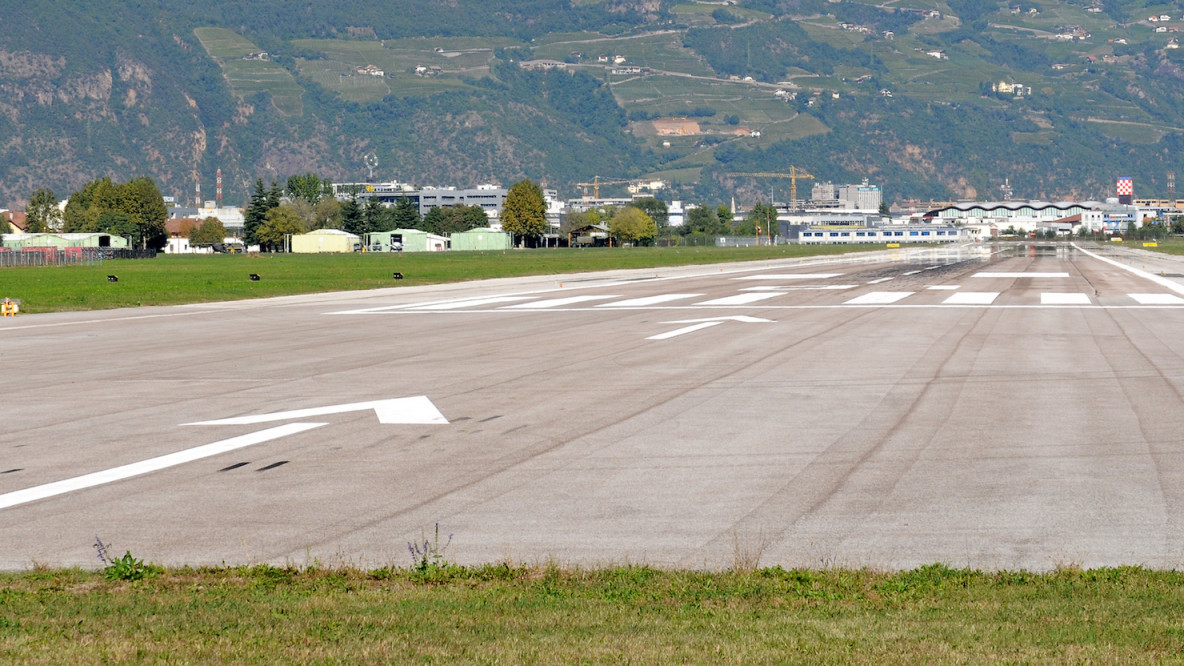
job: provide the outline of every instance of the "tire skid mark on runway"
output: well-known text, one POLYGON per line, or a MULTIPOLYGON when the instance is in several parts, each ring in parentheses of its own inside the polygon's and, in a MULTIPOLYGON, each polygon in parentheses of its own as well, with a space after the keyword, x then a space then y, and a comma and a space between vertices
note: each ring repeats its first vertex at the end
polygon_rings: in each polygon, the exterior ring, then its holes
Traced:
MULTIPOLYGON (((784 541, 803 518, 815 514, 844 494, 846 501, 859 500, 880 504, 919 458, 940 430, 940 425, 928 427, 924 446, 912 447, 909 442, 892 441, 916 420, 917 411, 934 409, 931 401, 939 403, 947 416, 940 422, 943 426, 952 411, 944 406, 951 400, 956 401, 965 383, 965 372, 955 373, 950 370, 955 363, 973 363, 986 337, 975 332, 990 310, 969 310, 964 320, 956 323, 918 355, 918 359, 884 395, 859 423, 821 452, 771 496, 704 546, 705 550, 726 548, 735 534, 761 534, 769 538, 768 547, 774 547, 784 541), (894 468, 889 480, 879 482, 873 479, 869 491, 853 493, 844 490, 851 484, 868 482, 858 478, 873 459, 876 463, 890 462, 894 468), (896 445, 893 457, 876 460, 890 445, 896 445), (923 383, 907 381, 908 377, 927 377, 923 383), (804 493, 802 488, 815 488, 813 493, 804 493), (808 505, 802 506, 803 495, 807 497, 808 505)), ((838 550, 839 543, 823 546, 823 551, 838 550)), ((998 315, 993 315, 989 326, 994 327, 998 315)))
MULTIPOLYGON (((1163 364, 1156 362, 1141 348, 1132 342, 1127 326, 1141 326, 1148 335, 1160 339, 1137 319, 1130 319, 1125 325, 1111 312, 1107 311, 1112 330, 1103 330, 1103 326, 1093 323, 1093 318, 1086 318, 1092 340, 1097 341, 1107 337, 1122 337, 1123 344, 1098 344, 1096 349, 1111 369, 1115 382, 1122 388, 1122 397, 1135 417, 1144 441, 1144 448, 1153 463, 1163 505, 1165 538, 1170 539, 1175 535, 1175 543, 1165 543, 1165 552, 1179 552, 1184 546, 1184 470, 1180 466, 1180 419, 1173 420, 1172 415, 1180 413, 1180 408, 1184 403, 1184 392, 1162 369, 1163 364), (1170 396, 1172 404, 1165 408, 1163 396, 1170 396), (1138 367, 1142 372, 1131 372, 1138 367)), ((1165 342, 1156 349, 1173 357, 1177 368, 1184 364, 1184 359, 1165 342)))
MULTIPOLYGON (((774 352, 760 356, 741 366, 732 366, 713 377, 658 393, 652 385, 645 387, 650 398, 634 410, 621 414, 592 429, 575 431, 521 448, 492 463, 483 472, 474 472, 449 487, 410 505, 401 507, 389 513, 373 517, 361 523, 345 526, 331 533, 322 531, 320 540, 308 546, 314 548, 338 542, 348 534, 412 515, 434 504, 481 486, 504 474, 517 472, 519 479, 493 494, 486 493, 475 499, 465 501, 465 509, 495 500, 513 492, 532 482, 581 462, 597 451, 589 451, 587 455, 567 460, 560 466, 542 465, 526 471, 520 468, 582 439, 590 438, 703 388, 767 363, 771 356, 788 352, 802 345, 810 345, 863 318, 874 316, 875 310, 851 310, 850 317, 800 339, 774 352)), ((644 345, 644 341, 636 341, 631 346, 619 346, 613 356, 628 357, 644 345)), ((520 380, 539 371, 537 366, 522 375, 499 382, 493 386, 520 380)), ((491 386, 479 386, 459 394, 490 391, 491 386)), ((604 363, 604 356, 595 356, 581 362, 604 363)), ((432 520, 445 520, 453 510, 448 514, 433 513, 432 520)), ((698 404, 710 404, 714 398, 706 396, 698 404)), ((282 557, 288 553, 273 553, 273 557, 282 557)), ((570 365, 569 357, 564 365, 570 365)))

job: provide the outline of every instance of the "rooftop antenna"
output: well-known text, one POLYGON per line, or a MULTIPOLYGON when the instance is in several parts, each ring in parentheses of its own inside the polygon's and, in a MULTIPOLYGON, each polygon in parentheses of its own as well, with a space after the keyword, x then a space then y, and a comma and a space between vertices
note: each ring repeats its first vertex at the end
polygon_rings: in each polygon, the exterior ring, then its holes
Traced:
POLYGON ((1010 185, 1009 180, 1010 179, 1005 177, 1005 182, 1000 186, 1001 194, 1002 192, 1003 201, 1011 201, 1013 194, 1013 189, 1010 185))
POLYGON ((372 152, 364 156, 364 163, 368 170, 368 181, 373 182, 373 170, 378 166, 378 159, 375 153, 372 152))
POLYGON ((1170 170, 1167 174, 1167 188, 1168 198, 1174 206, 1176 196, 1175 189, 1175 172, 1170 170))

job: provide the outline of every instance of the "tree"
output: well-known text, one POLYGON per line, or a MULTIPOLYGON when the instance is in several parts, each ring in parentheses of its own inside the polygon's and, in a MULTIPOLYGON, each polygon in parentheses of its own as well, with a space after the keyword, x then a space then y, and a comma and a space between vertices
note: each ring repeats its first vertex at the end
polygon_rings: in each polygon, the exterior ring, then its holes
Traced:
POLYGON ((321 179, 317 174, 307 173, 309 174, 289 176, 286 182, 285 190, 292 201, 301 200, 305 201, 311 205, 315 205, 325 198, 332 198, 332 185, 330 181, 321 179))
POLYGON ((444 215, 443 210, 439 207, 432 207, 424 216, 418 228, 429 233, 439 234, 441 228, 444 224, 444 215))
POLYGON ((720 204, 722 205, 717 206, 716 215, 722 228, 726 230, 725 233, 731 233, 731 230, 735 227, 733 211, 728 206, 720 204))
POLYGON ((772 204, 757 202, 742 222, 736 228, 734 234, 744 236, 750 235, 759 236, 764 235, 775 236, 777 232, 775 228, 777 224, 777 211, 772 204))
POLYGON ((418 229, 422 221, 418 208, 409 198, 402 196, 397 202, 394 208, 392 216, 394 221, 395 228, 404 229, 418 229))
POLYGON ((143 249, 151 248, 162 249, 167 243, 167 234, 165 224, 168 213, 162 196, 153 180, 148 177, 139 177, 131 180, 117 188, 117 211, 127 214, 134 225, 130 240, 133 246, 137 245, 143 249))
POLYGON ((537 238, 547 231, 546 206, 541 188, 535 183, 529 180, 523 180, 511 185, 501 212, 502 229, 514 236, 524 238, 537 238))
POLYGON ((341 229, 347 232, 361 236, 366 232, 365 227, 365 220, 362 208, 355 197, 352 196, 341 205, 341 229))
POLYGON ((27 232, 32 233, 42 233, 60 230, 62 221, 62 212, 58 205, 58 201, 52 189, 46 188, 40 188, 33 193, 26 208, 27 220, 27 232))
POLYGON ((190 245, 194 246, 207 245, 224 242, 227 233, 224 225, 218 218, 212 217, 208 217, 203 220, 189 232, 188 237, 190 245))
POLYGON ((244 239, 247 245, 255 245, 260 243, 257 234, 258 229, 266 219, 266 214, 270 209, 262 178, 257 178, 254 184, 252 193, 248 204, 244 212, 244 239))
POLYGON ((273 250, 277 250, 285 247, 286 238, 291 235, 305 233, 304 225, 299 215, 291 206, 281 205, 272 209, 266 214, 265 219, 256 232, 259 244, 273 250))
POLYGON ((341 203, 336 199, 332 197, 321 199, 313 208, 313 218, 309 229, 319 229, 323 228, 340 229, 342 224, 341 219, 341 203))
POLYGON ((627 206, 618 210, 611 219, 609 223, 610 233, 624 243, 637 244, 650 241, 657 236, 658 231, 657 226, 652 218, 640 209, 632 206, 627 206))
POLYGON ((488 217, 480 205, 453 205, 444 207, 431 209, 438 212, 433 219, 434 233, 444 235, 466 231, 488 225, 488 217))
POLYGON ((103 212, 117 209, 117 187, 109 178, 105 177, 88 182, 81 190, 72 194, 66 204, 63 216, 63 230, 70 233, 77 232, 98 232, 97 219, 103 212))
POLYGON ((666 203, 654 197, 647 197, 631 201, 630 206, 637 208, 649 216, 661 232, 667 228, 669 219, 668 207, 666 203))
POLYGON ((723 229, 716 211, 708 207, 703 206, 690 209, 687 213, 684 228, 685 234, 697 234, 715 236, 730 233, 723 229))
POLYGON ((363 208, 364 227, 366 233, 372 232, 389 231, 395 228, 394 220, 392 215, 392 211, 381 203, 376 197, 371 197, 366 202, 363 208))

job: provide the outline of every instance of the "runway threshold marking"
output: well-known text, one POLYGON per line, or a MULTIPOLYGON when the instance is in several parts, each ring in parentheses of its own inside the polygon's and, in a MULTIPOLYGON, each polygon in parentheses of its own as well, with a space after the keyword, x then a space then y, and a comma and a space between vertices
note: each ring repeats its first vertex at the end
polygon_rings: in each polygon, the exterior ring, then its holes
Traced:
POLYGON ((1161 294, 1155 293, 1151 294, 1143 293, 1132 293, 1127 295, 1142 305, 1179 305, 1184 304, 1184 299, 1171 294, 1161 294))
POLYGON ((910 296, 916 292, 870 292, 844 302, 844 305, 882 305, 891 304, 910 296))
POLYGON ((1032 278, 1069 278, 1069 272, 980 272, 971 276, 977 278, 1002 278, 1009 279, 1032 278))
POLYGON ((661 323, 668 324, 677 324, 684 323, 693 325, 645 338, 649 340, 664 340, 676 337, 721 324, 727 321, 735 321, 745 323, 775 323, 771 320, 741 315, 723 317, 670 321, 661 323))
POLYGON ((630 299, 609 303, 601 304, 593 307, 602 308, 629 307, 641 307, 690 298, 699 297, 705 295, 700 293, 675 293, 630 299))
POLYGON ((1067 293, 1047 292, 1041 294, 1041 305, 1087 305, 1092 303, 1087 294, 1081 293, 1067 293))
MULTIPOLYGON (((0 509, 7 508, 71 492, 118 481, 217 455, 328 425, 322 422, 308 423, 297 422, 286 424, 117 467, 7 493, 0 495, 0 509)), ((381 424, 448 424, 447 420, 426 396, 411 397, 362 402, 182 424, 186 425, 247 425, 358 411, 374 410, 381 424)))
POLYGON ((114 482, 160 470, 306 431, 326 425, 326 423, 291 423, 248 434, 223 440, 197 447, 105 470, 7 493, 0 495, 0 509, 7 508, 71 492, 114 482))
POLYGON ((999 296, 999 292, 959 292, 953 294, 943 301, 944 304, 957 305, 990 305, 999 296))

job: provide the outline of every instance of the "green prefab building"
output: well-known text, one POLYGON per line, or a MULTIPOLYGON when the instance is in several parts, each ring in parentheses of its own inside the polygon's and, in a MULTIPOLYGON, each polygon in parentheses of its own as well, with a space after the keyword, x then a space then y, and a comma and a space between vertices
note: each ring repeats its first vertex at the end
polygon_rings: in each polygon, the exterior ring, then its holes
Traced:
POLYGON ((463 232, 459 232, 451 234, 451 250, 456 251, 474 251, 507 250, 512 248, 511 234, 489 228, 478 228, 463 232))
POLYGON ((408 252, 419 252, 442 251, 448 249, 448 238, 415 229, 397 229, 392 231, 382 232, 373 232, 368 235, 367 250, 373 252, 381 252, 400 251, 391 245, 401 243, 401 251, 408 252))
POLYGON ((38 233, 34 234, 3 234, 3 246, 12 250, 20 250, 26 248, 54 248, 58 249, 75 248, 126 248, 130 245, 126 238, 104 233, 38 233))

